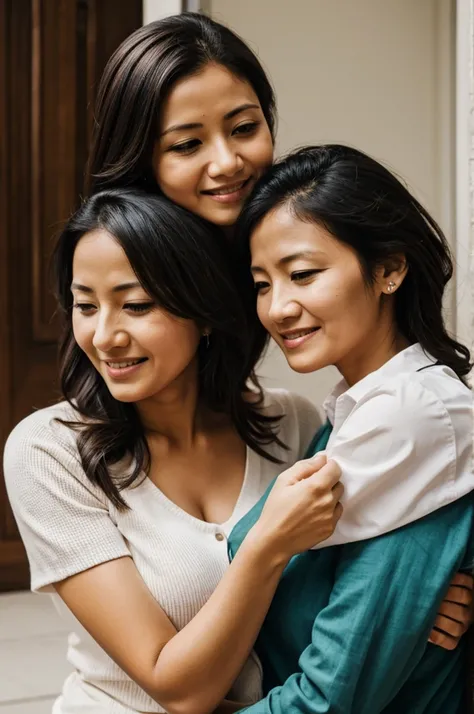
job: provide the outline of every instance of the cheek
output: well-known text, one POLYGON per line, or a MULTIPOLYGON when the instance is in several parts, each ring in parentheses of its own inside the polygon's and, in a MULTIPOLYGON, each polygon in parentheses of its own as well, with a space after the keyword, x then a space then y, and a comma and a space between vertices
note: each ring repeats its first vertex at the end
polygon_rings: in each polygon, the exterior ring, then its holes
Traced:
POLYGON ((72 326, 74 337, 79 348, 87 353, 91 351, 93 335, 94 333, 92 324, 87 324, 82 316, 73 313, 72 326))
POLYGON ((256 305, 256 309, 258 318, 267 331, 271 332, 271 326, 272 324, 269 317, 270 298, 266 295, 257 298, 256 305))
POLYGON ((253 162, 255 165, 262 173, 272 165, 273 161, 274 148, 269 131, 268 135, 259 138, 252 147, 252 154, 253 162))
POLYGON ((196 182, 196 178, 197 170, 190 159, 186 162, 178 158, 163 156, 155 167, 155 177, 160 188, 164 194, 171 198, 185 195, 196 182))
POLYGON ((201 337, 200 333, 196 326, 191 322, 186 320, 174 319, 171 317, 164 320, 159 320, 153 324, 149 324, 144 326, 142 343, 147 342, 150 350, 157 356, 171 362, 175 362, 192 357, 197 350, 201 337))

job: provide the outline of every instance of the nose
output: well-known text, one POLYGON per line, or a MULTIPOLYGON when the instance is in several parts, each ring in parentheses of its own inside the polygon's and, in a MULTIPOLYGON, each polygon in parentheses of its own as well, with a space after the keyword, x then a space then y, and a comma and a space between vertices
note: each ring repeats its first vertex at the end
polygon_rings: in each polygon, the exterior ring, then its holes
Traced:
POLYGON ((222 176, 232 177, 243 169, 244 163, 242 158, 231 142, 223 140, 215 144, 212 157, 208 169, 209 177, 214 178, 222 176))
POLYGON ((112 317, 104 314, 98 316, 92 341, 94 348, 100 352, 106 353, 115 348, 127 347, 129 343, 129 335, 112 317))
POLYGON ((282 323, 291 318, 298 318, 301 313, 301 307, 297 301, 292 296, 288 290, 277 290, 273 289, 268 314, 271 321, 275 323, 282 323))

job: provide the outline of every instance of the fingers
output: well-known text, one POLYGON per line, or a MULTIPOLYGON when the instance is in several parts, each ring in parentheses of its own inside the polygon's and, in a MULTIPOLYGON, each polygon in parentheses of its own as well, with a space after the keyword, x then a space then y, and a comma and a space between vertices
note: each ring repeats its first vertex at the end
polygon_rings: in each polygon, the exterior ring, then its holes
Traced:
POLYGON ((453 578, 451 582, 451 586, 460 586, 466 588, 472 592, 474 585, 474 579, 472 575, 465 573, 458 572, 453 578))
POLYGON ((338 502, 335 508, 334 515, 334 522, 336 525, 342 515, 343 511, 343 507, 342 504, 338 502))
POLYGON ((333 498, 334 498, 336 502, 340 501, 343 495, 344 491, 344 487, 342 483, 338 481, 334 487, 332 489, 333 498))
POLYGON ((451 585, 445 597, 443 602, 450 602, 455 604, 465 606, 463 607, 467 608, 471 607, 473 600, 473 594, 472 590, 469 590, 464 587, 459 587, 455 585, 451 585))
MULTIPOLYGON (((472 617, 472 612, 470 608, 454 603, 444 601, 439 608, 438 616, 443 616, 452 622, 458 623, 462 628, 462 635, 467 630, 471 623, 472 617)), ((448 626, 448 633, 456 637, 456 631, 448 626)))
POLYGON ((462 624, 443 615, 438 615, 435 622, 434 628, 430 635, 429 641, 442 647, 445 649, 454 649, 458 644, 460 639, 466 631, 466 627, 462 624))
POLYGON ((341 470, 335 461, 329 460, 326 464, 309 476, 307 477, 309 481, 323 489, 332 489, 337 485, 341 476, 341 470))
POLYGON ((459 643, 459 639, 451 637, 445 633, 434 630, 430 634, 429 642, 440 647, 447 650, 454 650, 459 643))
POLYGON ((323 453, 319 453, 309 459, 301 460, 296 463, 290 468, 285 471, 281 476, 286 476, 290 483, 295 483, 308 478, 314 474, 320 472, 322 468, 326 465, 327 459, 326 455, 323 453))

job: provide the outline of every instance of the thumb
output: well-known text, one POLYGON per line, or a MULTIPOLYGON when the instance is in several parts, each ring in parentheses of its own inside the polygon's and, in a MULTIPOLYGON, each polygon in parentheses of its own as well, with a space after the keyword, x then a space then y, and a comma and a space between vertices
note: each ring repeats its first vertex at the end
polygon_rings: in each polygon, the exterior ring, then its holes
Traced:
POLYGON ((307 459, 295 463, 292 481, 297 482, 308 478, 321 469, 326 464, 327 460, 326 454, 323 451, 307 459))

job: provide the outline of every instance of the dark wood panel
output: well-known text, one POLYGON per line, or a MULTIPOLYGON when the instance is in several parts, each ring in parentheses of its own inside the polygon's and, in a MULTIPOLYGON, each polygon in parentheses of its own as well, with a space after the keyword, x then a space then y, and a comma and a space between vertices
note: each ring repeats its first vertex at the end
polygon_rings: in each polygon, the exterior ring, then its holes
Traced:
MULTIPOLYGON (((0 301, 4 318, 0 323, 0 449, 13 425, 34 409, 48 405, 58 398, 56 349, 57 327, 54 321, 55 306, 50 280, 49 261, 55 236, 80 199, 91 128, 95 89, 108 57, 122 40, 141 24, 141 0, 119 3, 106 0, 3 0, 0 4, 0 301)), ((4 482, 0 477, 0 590, 27 585, 27 570, 24 553, 6 497, 4 482)))

